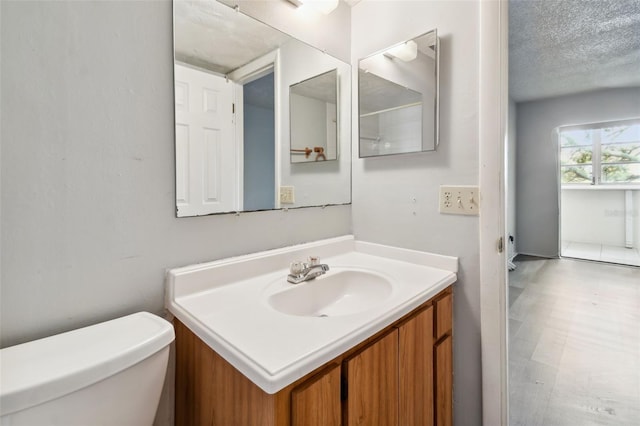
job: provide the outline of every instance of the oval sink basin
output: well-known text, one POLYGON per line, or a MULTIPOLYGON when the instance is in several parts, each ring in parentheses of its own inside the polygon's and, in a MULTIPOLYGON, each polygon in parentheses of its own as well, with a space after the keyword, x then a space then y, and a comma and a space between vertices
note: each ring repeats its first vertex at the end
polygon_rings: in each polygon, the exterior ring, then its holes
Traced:
POLYGON ((309 281, 302 283, 270 296, 268 300, 269 305, 276 310, 286 314, 300 316, 329 317, 353 314, 369 309, 385 301, 392 291, 392 284, 388 279, 381 275, 367 271, 353 270, 330 271, 325 275, 309 281))

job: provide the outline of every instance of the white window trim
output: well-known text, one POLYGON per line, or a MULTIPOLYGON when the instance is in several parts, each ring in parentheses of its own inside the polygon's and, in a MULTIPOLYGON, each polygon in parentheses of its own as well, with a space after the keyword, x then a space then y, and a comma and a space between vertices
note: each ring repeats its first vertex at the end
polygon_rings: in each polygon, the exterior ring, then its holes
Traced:
MULTIPOLYGON (((572 189, 609 189, 613 190, 628 189, 640 189, 640 183, 636 182, 602 182, 601 176, 602 162, 602 152, 601 133, 597 131, 592 133, 593 137, 592 144, 592 160, 591 165, 593 178, 591 183, 561 183, 561 190, 572 189)), ((619 125, 640 125, 640 118, 629 118, 629 119, 589 123, 588 124, 560 126, 558 129, 558 158, 560 158, 562 146, 561 141, 562 132, 574 130, 598 130, 619 125)), ((560 178, 562 182, 562 164, 559 164, 560 178)), ((632 162, 628 164, 640 164, 640 163, 632 162)))

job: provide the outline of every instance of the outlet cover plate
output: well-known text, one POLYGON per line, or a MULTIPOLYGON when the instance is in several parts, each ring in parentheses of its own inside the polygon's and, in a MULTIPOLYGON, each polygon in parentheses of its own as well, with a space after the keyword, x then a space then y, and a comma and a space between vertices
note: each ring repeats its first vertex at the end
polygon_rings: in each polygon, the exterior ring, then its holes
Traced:
POLYGON ((294 204, 295 202, 295 194, 294 187, 292 186, 280 186, 279 191, 279 195, 280 203, 283 204, 294 204))
POLYGON ((448 214, 477 215, 479 214, 479 190, 478 186, 462 185, 440 185, 439 208, 440 213, 448 214))

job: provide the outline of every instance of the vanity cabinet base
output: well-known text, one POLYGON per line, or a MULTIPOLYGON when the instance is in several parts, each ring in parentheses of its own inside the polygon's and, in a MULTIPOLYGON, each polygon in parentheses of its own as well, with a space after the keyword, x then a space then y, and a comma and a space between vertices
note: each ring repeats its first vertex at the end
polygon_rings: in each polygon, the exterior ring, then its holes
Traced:
POLYGON ((452 292, 450 287, 395 323, 338 357, 274 394, 267 394, 226 361, 178 320, 174 319, 176 338, 176 362, 175 413, 176 425, 263 426, 311 426, 398 425, 407 426, 452 425, 452 331, 451 322, 452 292))
POLYGON ((214 351, 177 319, 174 319, 176 338, 175 422, 179 426, 208 425, 233 426, 231 425, 263 426, 290 425, 289 413, 290 409, 289 398, 290 389, 286 388, 275 394, 267 394, 214 351))

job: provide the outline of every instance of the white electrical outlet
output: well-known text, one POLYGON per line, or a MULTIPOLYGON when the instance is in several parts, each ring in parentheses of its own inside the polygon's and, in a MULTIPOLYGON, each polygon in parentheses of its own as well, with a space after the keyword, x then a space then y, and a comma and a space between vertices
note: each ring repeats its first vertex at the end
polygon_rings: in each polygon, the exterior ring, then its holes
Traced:
POLYGON ((439 208, 440 213, 470 215, 479 215, 479 190, 477 186, 463 186, 441 185, 440 187, 439 208))
POLYGON ((292 186, 280 186, 279 193, 280 204, 294 204, 295 202, 295 194, 294 187, 292 186))

